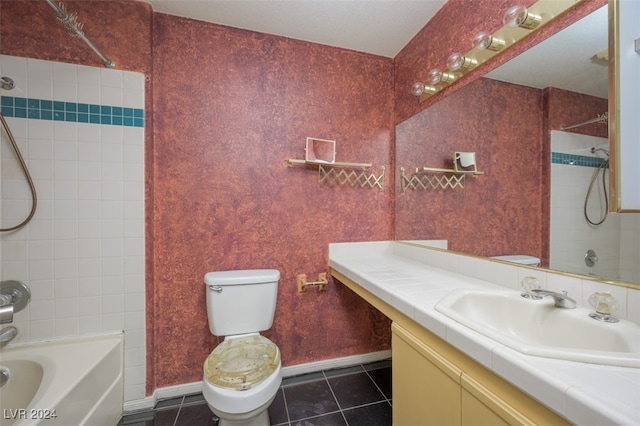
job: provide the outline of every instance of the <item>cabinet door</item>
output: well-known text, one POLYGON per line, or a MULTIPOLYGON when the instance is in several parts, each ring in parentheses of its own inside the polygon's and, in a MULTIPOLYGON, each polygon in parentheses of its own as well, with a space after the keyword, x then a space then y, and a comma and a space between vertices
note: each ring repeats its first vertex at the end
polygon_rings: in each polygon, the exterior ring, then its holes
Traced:
POLYGON ((512 425, 535 425, 536 423, 532 421, 474 379, 463 373, 461 380, 462 394, 461 410, 462 414, 461 425, 485 426, 512 425))
POLYGON ((462 389, 462 414, 461 425, 490 426, 510 425, 508 423, 481 401, 465 389, 462 389))
POLYGON ((460 381, 461 371, 402 328, 394 324, 392 328, 393 400, 393 426, 440 425, 460 425, 460 381))

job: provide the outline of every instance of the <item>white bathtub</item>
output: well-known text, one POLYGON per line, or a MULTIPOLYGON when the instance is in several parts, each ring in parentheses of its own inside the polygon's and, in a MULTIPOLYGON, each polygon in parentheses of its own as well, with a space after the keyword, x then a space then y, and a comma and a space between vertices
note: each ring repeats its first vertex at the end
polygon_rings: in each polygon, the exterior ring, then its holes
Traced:
POLYGON ((117 425, 123 410, 123 334, 111 334, 102 336, 37 343, 18 344, 0 349, 0 368, 8 370, 10 375, 9 380, 0 390, 0 425, 26 426, 31 425, 117 425))

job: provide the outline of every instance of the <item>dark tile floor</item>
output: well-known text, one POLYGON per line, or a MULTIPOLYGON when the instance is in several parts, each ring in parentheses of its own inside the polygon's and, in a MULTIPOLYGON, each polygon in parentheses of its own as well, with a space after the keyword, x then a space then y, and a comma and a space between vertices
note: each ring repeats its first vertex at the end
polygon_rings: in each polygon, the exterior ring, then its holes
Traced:
MULTIPOLYGON (((392 416, 391 361, 381 361, 373 363, 285 378, 269 410, 272 425, 291 426, 383 426, 392 425, 392 416)), ((159 402, 153 410, 124 416, 118 425, 151 426, 188 426, 213 425, 212 414, 201 394, 197 394, 159 402)))

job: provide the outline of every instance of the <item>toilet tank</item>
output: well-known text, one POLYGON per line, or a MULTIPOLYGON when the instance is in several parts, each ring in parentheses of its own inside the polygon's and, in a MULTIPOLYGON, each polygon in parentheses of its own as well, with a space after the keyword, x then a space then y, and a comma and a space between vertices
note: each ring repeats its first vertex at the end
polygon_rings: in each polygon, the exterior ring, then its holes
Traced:
POLYGON ((209 326, 211 333, 217 336, 226 336, 264 331, 270 329, 273 323, 277 298, 278 282, 280 275, 279 270, 265 269, 257 270, 242 270, 209 272, 205 274, 204 281, 206 288, 206 302, 209 326))

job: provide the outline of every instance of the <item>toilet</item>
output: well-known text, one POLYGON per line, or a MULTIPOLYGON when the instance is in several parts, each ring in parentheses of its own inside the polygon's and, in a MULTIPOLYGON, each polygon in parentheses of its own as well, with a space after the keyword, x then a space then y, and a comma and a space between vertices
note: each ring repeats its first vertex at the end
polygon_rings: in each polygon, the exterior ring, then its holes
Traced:
POLYGON ((501 256, 494 256, 491 258, 495 259, 515 263, 521 264, 529 266, 536 267, 540 265, 540 259, 536 257, 527 255, 505 255, 501 256))
POLYGON ((203 373, 203 395, 210 409, 220 420, 219 425, 250 426, 266 426, 270 424, 268 408, 274 399, 281 384, 282 378, 280 351, 276 345, 259 333, 271 328, 274 318, 280 272, 276 270, 264 269, 260 270, 243 270, 210 272, 205 274, 204 281, 206 288, 206 301, 209 327, 212 334, 225 337, 224 341, 217 346, 204 362, 203 373))

